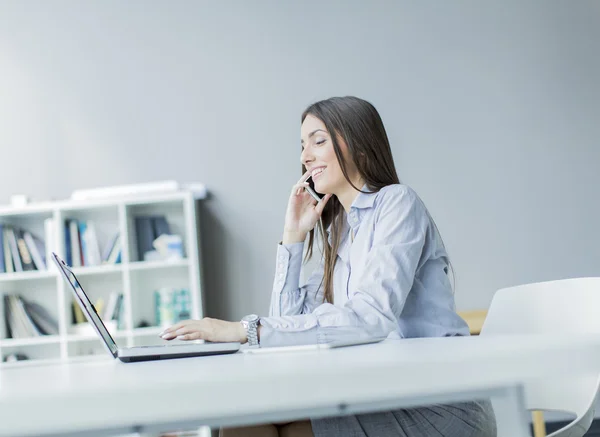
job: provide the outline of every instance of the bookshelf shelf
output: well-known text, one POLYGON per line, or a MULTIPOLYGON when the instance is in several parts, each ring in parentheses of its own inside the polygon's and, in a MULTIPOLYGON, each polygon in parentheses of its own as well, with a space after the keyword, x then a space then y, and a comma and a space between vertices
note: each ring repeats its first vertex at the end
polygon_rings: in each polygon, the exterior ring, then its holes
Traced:
POLYGON ((198 201, 204 197, 190 190, 181 190, 168 193, 136 195, 103 199, 54 201, 20 207, 0 206, 0 228, 18 230, 25 240, 26 231, 45 243, 46 270, 18 271, 0 274, 0 366, 30 365, 43 362, 100 359, 108 355, 102 343, 91 327, 77 318, 73 310, 74 297, 69 287, 50 259, 50 253, 55 252, 67 262, 71 259, 71 267, 101 316, 105 316, 100 306, 113 316, 111 334, 119 346, 126 347, 137 345, 165 344, 157 335, 164 329, 158 319, 160 313, 157 306, 163 303, 158 297, 165 289, 180 293, 185 290, 189 296, 185 310, 178 306, 176 311, 195 319, 203 317, 200 258, 197 213, 198 201), (42 307, 58 326, 58 334, 15 338, 6 338, 10 335, 5 318, 9 312, 13 320, 18 309, 17 298, 23 300, 23 313, 18 317, 33 320, 28 310, 33 306, 42 307), (160 229, 164 229, 165 221, 169 230, 167 234, 181 236, 183 258, 166 261, 150 261, 147 255, 148 241, 148 233, 142 233, 137 225, 145 220, 153 226, 154 238, 160 234, 157 218, 161 220, 160 229), (13 358, 26 354, 27 361, 5 362, 8 357, 13 358), (72 241, 79 241, 78 250, 72 241), (116 304, 117 312, 110 311, 116 304), (90 255, 90 251, 95 251, 96 257, 90 255))
POLYGON ((29 272, 24 272, 4 273, 0 274, 0 282, 26 281, 34 280, 55 279, 57 276, 57 272, 53 271, 27 271, 29 272))
POLYGON ((84 267, 74 268, 72 269, 77 277, 82 277, 90 275, 110 274, 121 273, 123 269, 122 264, 118 264, 114 265, 105 265, 84 267))
POLYGON ((182 260, 164 261, 141 261, 129 263, 127 266, 129 270, 134 271, 151 270, 167 268, 180 267, 186 267, 190 265, 189 259, 180 259, 182 260))
POLYGON ((23 338, 13 339, 4 339, 0 340, 0 347, 5 347, 28 346, 34 346, 42 344, 46 344, 57 343, 61 341, 61 337, 57 335, 45 335, 38 337, 23 338))
MULTIPOLYGON (((74 342, 93 341, 98 340, 99 342, 99 337, 95 334, 87 334, 83 335, 71 334, 66 337, 66 342, 74 342)), ((111 332, 110 334, 115 340, 120 339, 127 338, 128 334, 126 331, 120 331, 116 332, 111 332)))

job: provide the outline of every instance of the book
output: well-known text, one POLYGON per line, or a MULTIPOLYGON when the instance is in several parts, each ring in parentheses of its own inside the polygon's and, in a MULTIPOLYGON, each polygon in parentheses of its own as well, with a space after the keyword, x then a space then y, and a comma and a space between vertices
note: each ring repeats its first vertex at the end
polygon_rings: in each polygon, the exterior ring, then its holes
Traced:
POLYGON ((107 264, 117 264, 120 262, 121 250, 121 240, 120 236, 118 236, 107 261, 107 264))
POLYGON ((101 297, 99 297, 96 301, 94 305, 93 305, 98 315, 102 313, 104 309, 104 299, 101 297))
POLYGON ((56 265, 52 261, 52 252, 57 250, 56 246, 54 219, 52 218, 48 218, 44 220, 45 247, 45 257, 46 267, 48 270, 53 269, 57 269, 56 265))
POLYGON ((45 247, 44 243, 30 233, 26 231, 24 234, 24 240, 31 255, 34 265, 37 270, 47 270, 45 252, 45 247))
POLYGON ((25 310, 28 314, 31 320, 38 330, 43 335, 57 335, 59 331, 58 324, 55 318, 51 316, 49 312, 41 305, 37 303, 25 300, 23 300, 25 310))
POLYGON ((191 316, 191 302, 190 295, 187 289, 180 289, 176 290, 173 296, 173 309, 175 317, 175 324, 183 320, 188 320, 191 316))
POLYGON ((101 317, 103 321, 108 321, 113 320, 114 316, 117 306, 120 293, 113 291, 109 295, 107 302, 101 317))
POLYGON ((34 263, 26 243, 24 237, 24 230, 14 228, 14 232, 17 239, 17 244, 22 263, 23 271, 31 271, 36 270, 34 263))
POLYGON ((58 324, 55 318, 41 305, 35 302, 26 299, 19 295, 12 294, 4 296, 4 312, 7 338, 25 338, 53 334, 58 334, 58 324))
POLYGON ((113 236, 109 242, 104 249, 104 251, 102 254, 102 258, 101 258, 103 263, 108 263, 109 258, 112 251, 119 238, 119 232, 118 232, 113 235, 113 236))
POLYGON ((188 289, 180 289, 165 287, 154 291, 155 316, 156 326, 169 326, 180 321, 191 318, 191 301, 188 289))
POLYGON ((81 247, 78 222, 76 219, 70 219, 69 222, 69 230, 72 260, 72 267, 82 267, 81 247))
POLYGON ((162 235, 170 235, 170 228, 165 216, 135 216, 135 223, 138 254, 138 260, 141 261, 147 260, 148 257, 147 252, 156 252, 153 244, 156 239, 162 235))
POLYGON ((6 334, 5 338, 13 338, 12 327, 10 321, 10 300, 9 295, 5 295, 3 296, 4 308, 4 319, 6 334))
POLYGON ((117 320, 117 329, 123 329, 124 327, 125 314, 124 307, 124 298, 123 294, 119 294, 115 313, 113 316, 113 320, 117 320))
POLYGON ((17 243, 17 239, 14 232, 13 228, 7 228, 7 235, 9 240, 10 250, 16 272, 22 272, 23 268, 20 257, 17 243))
POLYGON ((72 301, 73 317, 73 322, 77 324, 86 322, 87 320, 85 316, 78 303, 74 300, 72 301))
POLYGON ((9 318, 11 323, 11 333, 13 334, 13 338, 25 338, 41 335, 27 314, 24 308, 23 302, 19 296, 15 295, 9 295, 10 309, 10 314, 9 318))
POLYGON ((4 242, 3 234, 3 230, 4 226, 0 223, 0 273, 2 273, 6 272, 6 269, 4 255, 4 248, 3 250, 4 245, 3 240, 4 242))
POLYGON ((68 266, 73 266, 73 258, 71 241, 70 222, 69 220, 65 220, 65 230, 64 228, 65 242, 66 262, 68 266))
POLYGON ((40 331, 37 327, 33 322, 29 314, 25 309, 24 301, 21 296, 15 296, 18 308, 19 308, 19 313, 23 320, 23 322, 26 327, 28 337, 34 337, 42 335, 40 331))
POLYGON ((87 224, 85 236, 85 240, 87 249, 87 254, 89 262, 89 265, 95 266, 96 265, 100 265, 102 260, 100 252, 99 244, 95 226, 92 221, 88 221, 87 224))
POLYGON ((87 243, 85 236, 87 228, 87 225, 85 221, 82 221, 78 223, 79 236, 80 240, 81 256, 81 266, 90 266, 89 254, 88 250, 87 243))
POLYGON ((170 229, 167 221, 164 216, 158 216, 150 218, 153 224, 154 235, 153 242, 157 238, 164 234, 170 234, 170 229))
POLYGON ((2 230, 3 238, 3 247, 2 247, 4 255, 4 260, 5 268, 7 273, 11 273, 15 271, 9 244, 7 228, 6 227, 2 230))
POLYGON ((137 244, 138 260, 143 262, 145 253, 154 250, 153 246, 152 244, 155 238, 154 228, 152 221, 152 217, 144 216, 136 216, 135 219, 135 225, 137 244))
POLYGON ((10 338, 21 338, 25 336, 24 329, 16 316, 16 309, 14 300, 12 295, 7 295, 5 304, 8 309, 8 313, 7 318, 10 328, 9 330, 11 334, 10 338))

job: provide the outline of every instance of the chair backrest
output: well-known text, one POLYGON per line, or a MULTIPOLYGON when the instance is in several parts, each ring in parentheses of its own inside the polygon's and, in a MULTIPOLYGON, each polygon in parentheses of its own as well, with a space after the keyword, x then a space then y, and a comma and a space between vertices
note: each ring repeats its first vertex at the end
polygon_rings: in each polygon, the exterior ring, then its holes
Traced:
MULTIPOLYGON (((522 285, 498 290, 494 296, 480 335, 559 334, 585 334, 596 333, 600 335, 600 278, 576 278, 522 285)), ((526 401, 527 408, 533 410, 554 410, 574 413, 577 417, 573 423, 551 435, 572 436, 582 436, 590 426, 594 413, 594 403, 600 380, 600 368, 599 374, 594 376, 568 375, 548 381, 533 382, 525 387, 526 401)))

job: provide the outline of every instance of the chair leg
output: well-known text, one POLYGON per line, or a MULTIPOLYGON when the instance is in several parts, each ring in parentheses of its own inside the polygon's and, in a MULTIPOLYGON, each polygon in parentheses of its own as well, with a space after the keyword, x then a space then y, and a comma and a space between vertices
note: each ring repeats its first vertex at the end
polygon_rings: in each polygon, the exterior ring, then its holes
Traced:
POLYGON ((533 427, 533 433, 534 437, 546 437, 546 430, 544 418, 542 411, 532 411, 533 427))

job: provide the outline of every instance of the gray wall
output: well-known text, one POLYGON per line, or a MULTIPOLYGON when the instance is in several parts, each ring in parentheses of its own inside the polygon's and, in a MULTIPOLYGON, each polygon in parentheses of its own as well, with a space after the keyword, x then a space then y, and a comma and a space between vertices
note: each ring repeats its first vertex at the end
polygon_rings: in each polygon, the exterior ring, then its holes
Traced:
POLYGON ((39 199, 68 197, 73 189, 168 179, 205 182, 213 195, 202 208, 208 315, 233 319, 250 312, 267 312, 277 243, 281 236, 285 207, 291 185, 299 176, 299 117, 305 105, 333 95, 357 95, 373 102, 384 118, 401 178, 419 192, 438 223, 457 272, 457 304, 460 309, 487 307, 495 289, 520 283, 586 275, 600 275, 600 209, 597 188, 600 184, 600 2, 591 1, 487 2, 473 1, 405 2, 153 1, 2 1, 0 5, 0 144, 2 165, 0 199, 5 204, 12 193, 25 193, 39 199))

